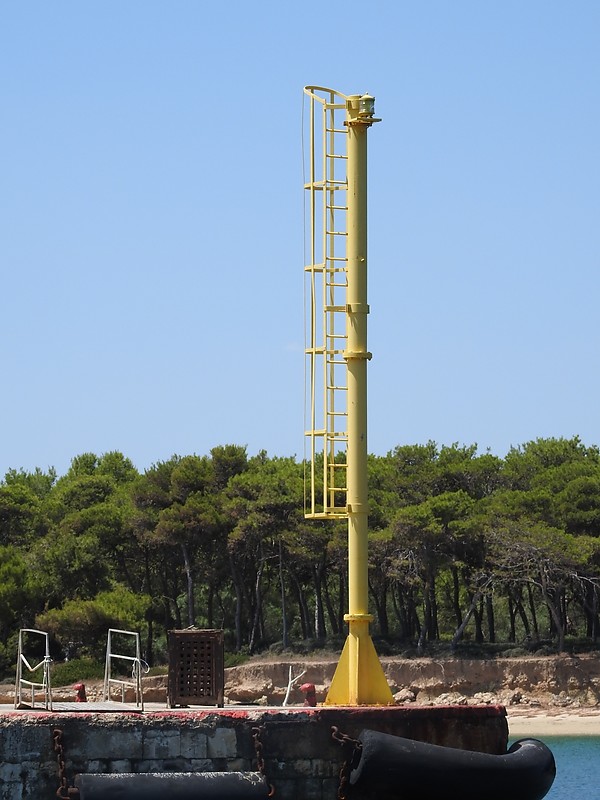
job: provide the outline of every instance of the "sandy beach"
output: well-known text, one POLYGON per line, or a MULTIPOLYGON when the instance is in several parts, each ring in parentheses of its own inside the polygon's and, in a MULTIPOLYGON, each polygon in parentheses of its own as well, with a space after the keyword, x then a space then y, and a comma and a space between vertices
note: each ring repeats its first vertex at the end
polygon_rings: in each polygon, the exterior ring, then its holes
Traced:
POLYGON ((541 709, 519 709, 507 708, 510 739, 529 737, 540 738, 547 736, 600 736, 600 710, 595 708, 581 708, 573 711, 541 709))

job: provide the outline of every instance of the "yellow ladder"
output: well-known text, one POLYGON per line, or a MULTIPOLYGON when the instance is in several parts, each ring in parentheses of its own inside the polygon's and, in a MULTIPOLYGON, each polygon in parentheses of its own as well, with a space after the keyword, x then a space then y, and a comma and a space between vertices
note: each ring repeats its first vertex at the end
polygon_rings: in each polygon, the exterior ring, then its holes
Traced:
POLYGON ((309 120, 310 142, 308 157, 308 178, 304 184, 308 199, 309 228, 306 232, 305 274, 306 278, 306 400, 307 420, 305 435, 307 443, 305 485, 305 516, 311 518, 347 517, 346 456, 347 434, 347 363, 344 356, 347 339, 347 259, 346 252, 347 230, 347 157, 346 96, 324 87, 310 86, 303 89, 309 98, 309 120))

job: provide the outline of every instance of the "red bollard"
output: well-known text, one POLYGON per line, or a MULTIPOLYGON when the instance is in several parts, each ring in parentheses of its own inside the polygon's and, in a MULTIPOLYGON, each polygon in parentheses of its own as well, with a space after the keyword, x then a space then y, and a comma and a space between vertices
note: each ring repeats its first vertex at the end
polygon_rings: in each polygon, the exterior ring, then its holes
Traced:
POLYGON ((76 692, 76 702, 87 702, 86 692, 84 683, 80 682, 75 684, 73 688, 76 692))
POLYGON ((300 686, 300 691, 304 693, 305 697, 304 706, 314 707, 317 705, 315 684, 309 683, 305 683, 300 686))

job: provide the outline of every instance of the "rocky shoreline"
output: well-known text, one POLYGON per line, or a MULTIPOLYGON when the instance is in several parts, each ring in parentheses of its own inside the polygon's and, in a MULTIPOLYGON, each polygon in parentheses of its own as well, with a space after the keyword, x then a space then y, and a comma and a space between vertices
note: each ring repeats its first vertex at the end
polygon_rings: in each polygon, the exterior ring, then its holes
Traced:
MULTIPOLYGON (((556 656, 521 658, 469 659, 409 659, 386 657, 380 660, 397 704, 442 705, 467 705, 498 704, 506 706, 512 716, 529 715, 539 712, 550 714, 600 712, 600 658, 592 654, 577 656, 556 656)), ((283 704, 290 679, 304 673, 291 689, 288 701, 290 705, 302 704, 304 697, 298 687, 303 683, 314 683, 318 704, 325 699, 337 662, 335 657, 323 659, 265 660, 257 659, 225 670, 225 702, 229 705, 279 706, 283 704)), ((144 700, 150 703, 166 702, 167 675, 144 678, 144 700)), ((87 698, 91 701, 102 700, 102 681, 86 682, 87 698)), ((14 700, 14 684, 0 685, 0 704, 11 704, 14 700)), ((68 687, 52 687, 55 700, 74 700, 74 689, 68 687)))
MULTIPOLYGON (((555 656, 522 658, 468 659, 407 659, 386 657, 380 660, 397 704, 501 704, 512 708, 521 707, 529 709, 579 709, 600 707, 600 658, 592 653, 579 656, 555 656)), ((315 684, 318 703, 325 698, 337 661, 333 659, 306 659, 285 662, 279 661, 257 660, 226 670, 226 696, 229 702, 279 705, 283 702, 290 677, 305 672, 300 682, 309 682, 315 684)), ((303 699, 299 689, 293 688, 290 699, 295 704, 303 699)))

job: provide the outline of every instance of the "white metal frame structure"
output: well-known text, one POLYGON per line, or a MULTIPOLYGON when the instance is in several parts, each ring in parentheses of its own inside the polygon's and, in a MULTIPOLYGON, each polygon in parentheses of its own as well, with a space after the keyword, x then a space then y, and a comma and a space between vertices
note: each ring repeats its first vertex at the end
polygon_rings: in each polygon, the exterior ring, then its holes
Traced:
POLYGON ((140 636, 138 632, 134 632, 117 629, 108 629, 103 694, 104 701, 110 700, 111 686, 120 686, 121 694, 121 702, 125 702, 125 688, 133 688, 135 695, 135 705, 143 711, 142 672, 142 664, 146 664, 141 658, 140 636), (134 637, 135 651, 135 656, 117 653, 113 652, 112 647, 113 643, 112 638, 113 634, 124 636, 134 637), (113 661, 123 661, 128 662, 132 665, 131 669, 132 679, 112 678, 112 667, 113 661))
POLYGON ((25 705, 35 708, 35 698, 37 694, 43 694, 43 705, 46 710, 52 711, 52 699, 50 669, 51 660, 49 648, 49 634, 35 629, 19 629, 16 675, 14 708, 19 708, 25 705), (45 654, 42 660, 34 666, 31 665, 24 652, 29 635, 45 637, 45 654), (30 681, 22 677, 24 665, 31 674, 42 668, 42 682, 30 681), (30 695, 30 702, 23 700, 24 690, 30 695))

